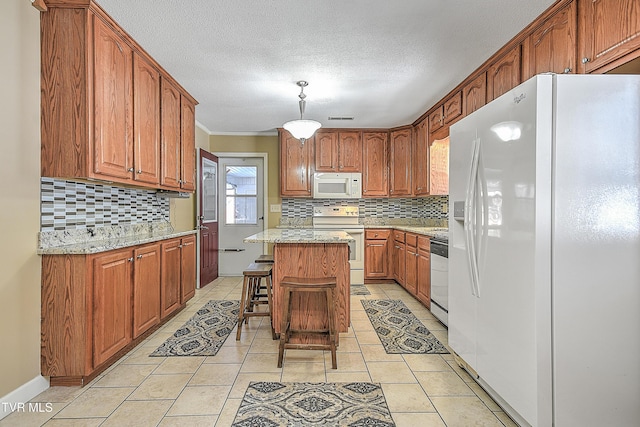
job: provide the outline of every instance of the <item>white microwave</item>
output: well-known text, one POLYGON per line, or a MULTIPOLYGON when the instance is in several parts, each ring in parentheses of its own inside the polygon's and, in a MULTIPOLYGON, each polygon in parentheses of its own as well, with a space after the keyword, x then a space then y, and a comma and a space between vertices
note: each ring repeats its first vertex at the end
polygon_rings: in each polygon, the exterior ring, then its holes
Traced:
POLYGON ((361 173, 314 173, 313 178, 313 198, 324 199, 350 199, 362 197, 362 178, 361 173))

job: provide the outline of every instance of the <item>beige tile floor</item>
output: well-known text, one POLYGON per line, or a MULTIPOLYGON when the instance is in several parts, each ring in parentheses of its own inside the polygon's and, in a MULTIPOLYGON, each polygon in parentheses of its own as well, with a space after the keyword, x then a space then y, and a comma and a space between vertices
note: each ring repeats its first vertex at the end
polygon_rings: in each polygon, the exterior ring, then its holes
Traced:
POLYGON ((485 392, 463 371, 456 365, 451 355, 408 355, 386 354, 361 305, 360 299, 401 299, 441 342, 447 344, 447 330, 433 315, 399 286, 394 284, 367 285, 372 295, 351 297, 351 327, 348 333, 341 334, 337 370, 331 369, 330 353, 318 351, 286 350, 283 368, 277 368, 277 341, 272 341, 267 318, 253 318, 244 327, 241 340, 236 342, 234 330, 215 357, 149 357, 147 356, 210 299, 240 299, 241 278, 219 278, 199 291, 183 311, 85 387, 51 387, 31 401, 50 404, 51 412, 16 412, 0 421, 0 426, 185 426, 231 426, 249 381, 318 382, 341 382, 364 381, 381 383, 391 414, 398 427, 461 426, 516 426, 485 392))

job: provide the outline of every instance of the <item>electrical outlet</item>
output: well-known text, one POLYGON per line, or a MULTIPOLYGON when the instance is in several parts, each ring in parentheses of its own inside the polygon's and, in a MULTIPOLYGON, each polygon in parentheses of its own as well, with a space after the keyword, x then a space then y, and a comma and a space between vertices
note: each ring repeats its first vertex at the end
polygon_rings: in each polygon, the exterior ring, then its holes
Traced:
POLYGON ((442 205, 442 213, 448 213, 448 203, 447 205, 446 203, 442 205))
POLYGON ((281 212, 281 204, 271 204, 270 207, 270 212, 281 212))

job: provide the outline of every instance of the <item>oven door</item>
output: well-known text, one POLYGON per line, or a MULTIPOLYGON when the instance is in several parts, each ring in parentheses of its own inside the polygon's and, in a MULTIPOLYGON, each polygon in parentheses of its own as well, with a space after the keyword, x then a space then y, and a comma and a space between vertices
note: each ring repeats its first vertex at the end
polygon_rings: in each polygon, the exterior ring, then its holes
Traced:
POLYGON ((350 251, 350 258, 349 258, 351 273, 351 284, 364 284, 364 228, 358 228, 352 229, 346 228, 342 230, 354 238, 354 241, 349 243, 350 251))

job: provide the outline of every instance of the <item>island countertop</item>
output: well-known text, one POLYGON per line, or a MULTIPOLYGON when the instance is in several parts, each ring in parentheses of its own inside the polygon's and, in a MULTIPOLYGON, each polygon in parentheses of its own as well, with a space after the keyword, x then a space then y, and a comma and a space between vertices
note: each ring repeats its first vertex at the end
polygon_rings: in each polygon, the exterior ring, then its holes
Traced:
POLYGON ((344 231, 334 230, 300 229, 268 229, 264 231, 244 238, 244 243, 295 243, 299 244, 306 243, 348 243, 354 241, 354 238, 344 231))

